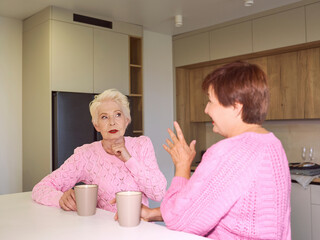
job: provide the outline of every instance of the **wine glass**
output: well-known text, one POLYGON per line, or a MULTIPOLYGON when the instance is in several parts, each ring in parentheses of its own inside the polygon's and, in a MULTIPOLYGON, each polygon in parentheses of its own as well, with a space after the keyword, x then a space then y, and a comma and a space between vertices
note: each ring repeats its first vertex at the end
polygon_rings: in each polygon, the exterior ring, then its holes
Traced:
POLYGON ((306 160, 306 147, 303 147, 302 150, 302 155, 301 155, 304 163, 306 160))
POLYGON ((310 147, 309 154, 309 160, 311 163, 314 159, 314 152, 312 147, 310 147))

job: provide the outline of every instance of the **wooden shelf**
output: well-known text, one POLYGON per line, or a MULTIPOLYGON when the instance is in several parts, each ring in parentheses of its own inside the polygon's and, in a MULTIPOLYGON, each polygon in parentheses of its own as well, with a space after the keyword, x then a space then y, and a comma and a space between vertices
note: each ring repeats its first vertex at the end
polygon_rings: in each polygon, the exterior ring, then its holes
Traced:
POLYGON ((129 96, 134 97, 142 97, 142 94, 136 94, 130 93, 129 96))
POLYGON ((142 68, 142 66, 140 65, 134 64, 130 64, 130 67, 135 68, 142 68))

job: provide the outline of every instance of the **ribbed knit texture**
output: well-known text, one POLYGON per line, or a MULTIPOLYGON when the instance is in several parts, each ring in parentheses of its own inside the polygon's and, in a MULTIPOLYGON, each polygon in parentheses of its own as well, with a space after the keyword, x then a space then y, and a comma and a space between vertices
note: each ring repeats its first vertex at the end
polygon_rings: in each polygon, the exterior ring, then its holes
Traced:
POLYGON ((192 176, 189 180, 181 177, 174 177, 161 205, 162 216, 168 228, 175 230, 187 232, 211 238, 224 240, 233 239, 268 239, 287 240, 291 239, 290 216, 290 200, 291 182, 287 159, 281 143, 272 133, 260 134, 249 132, 223 140, 209 148, 204 155, 201 162, 192 176))
POLYGON ((41 204, 46 205, 59 207, 59 201, 64 192, 73 187, 78 182, 83 182, 87 184, 98 184, 98 207, 112 212, 116 212, 116 206, 109 203, 115 197, 115 193, 120 191, 127 190, 140 191, 143 193, 142 202, 148 206, 148 198, 157 201, 161 201, 165 193, 167 181, 159 169, 151 140, 148 137, 142 136, 137 138, 129 137, 125 137, 125 146, 132 157, 125 163, 116 157, 105 152, 100 141, 84 145, 75 149, 74 154, 58 169, 47 176, 33 188, 32 195, 33 200, 41 204))

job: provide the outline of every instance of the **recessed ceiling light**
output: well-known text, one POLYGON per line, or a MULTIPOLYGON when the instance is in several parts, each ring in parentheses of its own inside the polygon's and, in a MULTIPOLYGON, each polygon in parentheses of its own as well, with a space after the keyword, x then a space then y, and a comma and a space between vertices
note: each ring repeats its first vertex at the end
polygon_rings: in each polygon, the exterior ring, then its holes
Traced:
POLYGON ((244 0, 244 6, 248 7, 253 5, 254 4, 254 0, 244 0))
POLYGON ((182 15, 176 15, 175 18, 175 26, 177 27, 181 27, 183 24, 183 20, 182 15))

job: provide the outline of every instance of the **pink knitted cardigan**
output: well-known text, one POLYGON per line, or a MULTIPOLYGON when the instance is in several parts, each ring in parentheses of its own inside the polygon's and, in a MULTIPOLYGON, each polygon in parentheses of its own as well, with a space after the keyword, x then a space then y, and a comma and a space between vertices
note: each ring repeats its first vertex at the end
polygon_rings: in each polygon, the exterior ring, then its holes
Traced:
POLYGON ((33 188, 32 195, 33 200, 44 205, 59 207, 59 201, 64 192, 73 187, 78 182, 83 182, 89 184, 98 184, 98 207, 112 212, 116 212, 116 206, 109 203, 115 196, 115 192, 126 190, 134 190, 143 192, 143 203, 148 206, 148 198, 157 201, 161 201, 165 193, 167 181, 159 169, 151 140, 147 137, 143 136, 137 138, 129 137, 125 137, 125 145, 132 157, 125 163, 116 157, 105 152, 100 141, 87 144, 75 149, 74 154, 69 158, 65 162, 61 167, 47 176, 42 180, 33 188))
POLYGON ((233 239, 270 239, 287 240, 291 239, 290 216, 290 200, 291 182, 287 159, 281 143, 272 133, 260 134, 249 132, 223 140, 209 148, 204 155, 201 162, 192 176, 189 180, 181 177, 174 177, 170 187, 165 196, 161 205, 161 212, 167 227, 174 230, 183 231, 211 238, 224 240, 233 239))

